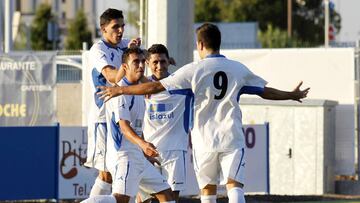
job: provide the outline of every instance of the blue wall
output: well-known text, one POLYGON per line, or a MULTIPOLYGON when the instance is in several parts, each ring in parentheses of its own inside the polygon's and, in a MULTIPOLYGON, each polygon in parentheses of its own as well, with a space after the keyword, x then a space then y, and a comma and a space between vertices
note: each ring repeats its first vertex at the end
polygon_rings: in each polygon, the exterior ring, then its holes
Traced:
POLYGON ((52 127, 0 127, 0 200, 40 199, 57 199, 57 177, 58 173, 57 169, 58 163, 58 136, 59 126, 54 126, 52 127))

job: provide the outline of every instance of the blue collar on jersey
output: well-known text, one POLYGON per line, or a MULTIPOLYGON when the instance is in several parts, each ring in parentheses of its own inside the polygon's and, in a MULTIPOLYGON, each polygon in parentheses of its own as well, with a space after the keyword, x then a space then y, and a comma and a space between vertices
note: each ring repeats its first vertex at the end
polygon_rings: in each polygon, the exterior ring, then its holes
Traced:
POLYGON ((124 82, 128 85, 133 85, 137 83, 133 83, 129 82, 127 78, 126 77, 125 75, 123 78, 124 82))
POLYGON ((117 46, 115 47, 114 47, 103 39, 101 39, 104 44, 109 48, 116 49, 116 50, 121 49, 121 48, 117 46))
POLYGON ((225 58, 225 56, 220 54, 210 54, 205 57, 206 58, 214 58, 218 57, 225 58))

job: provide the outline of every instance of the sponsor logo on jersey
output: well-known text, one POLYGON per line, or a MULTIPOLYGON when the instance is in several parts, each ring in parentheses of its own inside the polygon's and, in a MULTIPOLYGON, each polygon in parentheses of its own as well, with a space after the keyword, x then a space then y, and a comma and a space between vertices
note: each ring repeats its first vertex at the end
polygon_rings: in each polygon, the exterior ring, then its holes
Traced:
POLYGON ((149 112, 164 112, 171 111, 173 109, 173 105, 171 104, 166 104, 161 103, 157 104, 150 104, 149 108, 149 112))
POLYGON ((169 120, 174 118, 174 112, 170 112, 172 113, 155 113, 149 114, 150 120, 169 120))

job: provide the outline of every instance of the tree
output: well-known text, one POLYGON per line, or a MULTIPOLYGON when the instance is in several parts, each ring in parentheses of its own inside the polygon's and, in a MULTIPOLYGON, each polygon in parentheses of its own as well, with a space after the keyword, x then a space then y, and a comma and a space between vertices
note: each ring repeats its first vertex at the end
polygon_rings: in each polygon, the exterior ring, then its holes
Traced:
MULTIPOLYGON (((267 29, 271 27, 274 30, 279 29, 279 31, 283 31, 287 30, 287 1, 271 0, 195 0, 195 22, 202 22, 206 21, 215 22, 242 22, 257 21, 259 24, 259 28, 262 33, 267 32, 267 29), (213 9, 208 12, 203 9, 209 7, 213 9)), ((292 41, 297 43, 284 43, 288 45, 294 45, 299 43, 297 42, 306 42, 306 46, 317 46, 324 43, 324 29, 323 0, 297 0, 293 2, 292 18, 293 26, 293 39, 288 39, 285 41, 292 41)), ((338 33, 341 28, 341 16, 334 10, 332 10, 330 21, 335 27, 338 33)))
POLYGON ((222 3, 223 4, 221 0, 195 0, 195 21, 198 22, 213 22, 226 21, 227 19, 223 17, 221 13, 223 5, 222 7, 222 3))
POLYGON ((48 22, 53 19, 53 15, 51 13, 51 6, 47 4, 40 4, 36 11, 34 20, 33 21, 31 27, 31 45, 32 49, 37 50, 48 50, 52 49, 52 41, 48 40, 47 34, 47 30, 48 22))
POLYGON ((268 24, 268 29, 267 27, 266 31, 261 32, 261 30, 258 34, 258 38, 261 43, 263 48, 278 48, 293 47, 297 47, 301 46, 304 47, 308 47, 311 45, 307 42, 304 42, 298 39, 296 35, 291 38, 288 38, 287 33, 288 32, 277 27, 274 28, 271 24, 268 24))
POLYGON ((88 27, 87 20, 85 14, 83 10, 78 10, 77 14, 76 12, 76 17, 69 24, 68 29, 68 33, 65 44, 65 48, 69 50, 78 50, 82 49, 82 44, 83 42, 87 42, 90 48, 92 44, 92 38, 91 33, 88 27))

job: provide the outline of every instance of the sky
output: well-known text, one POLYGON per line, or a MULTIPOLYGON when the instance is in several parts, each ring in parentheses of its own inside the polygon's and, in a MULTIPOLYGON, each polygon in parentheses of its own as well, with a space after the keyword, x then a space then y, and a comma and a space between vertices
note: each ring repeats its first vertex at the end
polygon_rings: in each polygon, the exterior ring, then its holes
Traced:
POLYGON ((335 10, 339 12, 342 18, 342 24, 341 22, 342 27, 340 32, 338 36, 336 36, 336 40, 344 42, 360 40, 360 0, 331 0, 334 2, 335 6, 335 10))

